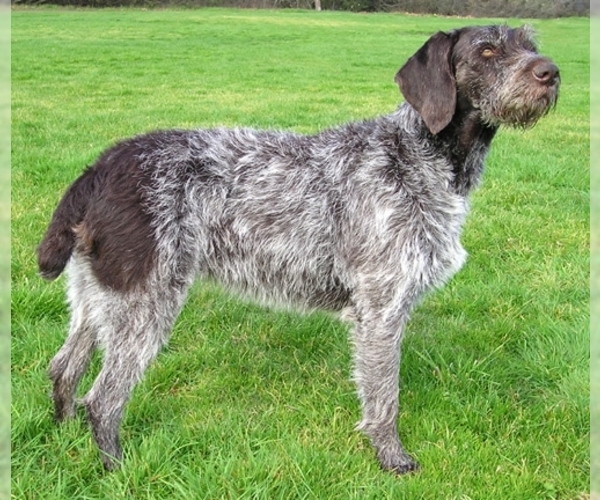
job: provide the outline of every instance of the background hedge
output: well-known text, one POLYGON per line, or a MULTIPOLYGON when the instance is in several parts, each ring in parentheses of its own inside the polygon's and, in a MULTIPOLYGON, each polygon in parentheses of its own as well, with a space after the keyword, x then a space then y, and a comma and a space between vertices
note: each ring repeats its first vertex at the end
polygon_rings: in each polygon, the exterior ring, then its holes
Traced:
MULTIPOLYGON (((424 14, 497 17, 520 17, 543 18, 573 16, 588 16, 590 12, 590 2, 581 0, 321 0, 321 8, 328 10, 375 11, 399 11, 424 14)), ((174 6, 189 7, 229 7, 252 8, 315 8, 314 0, 12 0, 13 5, 24 4, 32 5, 49 4, 68 6, 101 7, 111 7, 128 6, 149 8, 174 6)))

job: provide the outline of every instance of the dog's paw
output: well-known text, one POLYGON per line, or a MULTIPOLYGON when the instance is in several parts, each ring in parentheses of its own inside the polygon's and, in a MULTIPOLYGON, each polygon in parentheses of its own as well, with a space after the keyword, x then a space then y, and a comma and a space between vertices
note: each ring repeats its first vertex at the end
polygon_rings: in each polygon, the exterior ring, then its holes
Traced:
POLYGON ((391 471, 398 475, 402 475, 412 473, 418 472, 420 469, 420 464, 412 459, 410 461, 406 461, 392 468, 391 471))
POLYGON ((384 457, 380 456, 378 457, 382 468, 384 470, 392 472, 398 475, 401 475, 418 472, 420 469, 420 464, 414 460, 407 453, 402 453, 384 457))

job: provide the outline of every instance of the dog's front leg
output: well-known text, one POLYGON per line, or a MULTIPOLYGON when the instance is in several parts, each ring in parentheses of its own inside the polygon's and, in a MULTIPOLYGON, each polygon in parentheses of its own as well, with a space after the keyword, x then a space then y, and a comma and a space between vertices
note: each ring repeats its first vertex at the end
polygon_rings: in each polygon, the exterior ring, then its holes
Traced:
POLYGON ((382 468, 401 474, 416 470, 419 466, 404 449, 398 436, 397 423, 399 408, 399 381, 400 347, 404 325, 407 319, 408 312, 399 310, 397 306, 395 310, 382 308, 376 311, 370 308, 362 312, 356 307, 355 327, 353 333, 354 349, 354 376, 362 406, 362 419, 358 426, 370 439, 377 452, 377 456, 382 468))

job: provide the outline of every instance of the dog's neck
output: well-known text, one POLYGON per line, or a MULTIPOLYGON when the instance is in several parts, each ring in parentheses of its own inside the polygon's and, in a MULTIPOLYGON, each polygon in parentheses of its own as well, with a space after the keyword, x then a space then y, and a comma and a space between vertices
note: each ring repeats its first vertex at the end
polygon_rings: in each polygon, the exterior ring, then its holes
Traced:
POLYGON ((431 139, 434 143, 443 146, 436 149, 440 151, 446 151, 448 159, 452 165, 454 176, 453 184, 458 193, 466 196, 471 190, 477 186, 483 172, 484 163, 492 140, 496 133, 498 127, 489 125, 483 122, 480 111, 472 108, 463 109, 459 108, 448 126, 436 135, 431 134, 431 139))
POLYGON ((435 136, 434 140, 444 144, 443 150, 448 152, 448 156, 454 173, 454 187, 461 194, 466 196, 473 188, 477 187, 483 171, 484 162, 498 127, 488 125, 483 122, 480 111, 472 108, 464 111, 458 110, 447 127, 435 136))
POLYGON ((492 140, 497 130, 497 126, 490 126, 483 121, 479 110, 469 107, 459 105, 451 123, 437 134, 432 134, 419 114, 409 103, 405 102, 399 107, 395 118, 402 117, 396 123, 400 133, 418 137, 420 141, 430 144, 432 150, 436 156, 442 155, 452 167, 453 177, 452 187, 462 196, 467 196, 471 190, 477 186, 483 172, 484 162, 492 140))

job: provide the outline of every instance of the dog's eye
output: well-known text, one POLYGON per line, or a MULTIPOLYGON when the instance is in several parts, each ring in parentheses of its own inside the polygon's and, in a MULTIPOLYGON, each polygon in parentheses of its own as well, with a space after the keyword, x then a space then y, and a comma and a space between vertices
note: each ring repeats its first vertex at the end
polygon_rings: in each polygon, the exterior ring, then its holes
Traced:
POLYGON ((491 57, 495 55, 495 52, 493 48, 490 47, 486 47, 481 50, 481 54, 482 56, 487 58, 491 57))

